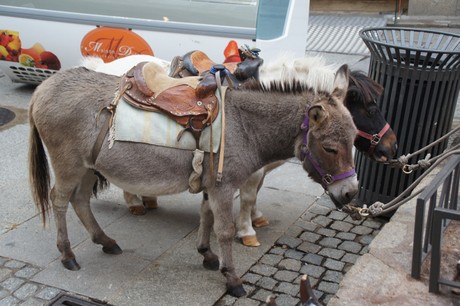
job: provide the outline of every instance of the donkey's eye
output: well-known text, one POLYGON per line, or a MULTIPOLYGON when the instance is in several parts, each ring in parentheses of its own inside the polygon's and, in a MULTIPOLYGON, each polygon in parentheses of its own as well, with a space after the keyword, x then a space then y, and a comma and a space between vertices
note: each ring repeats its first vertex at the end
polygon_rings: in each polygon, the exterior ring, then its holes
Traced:
POLYGON ((328 153, 335 154, 339 153, 338 152, 335 148, 323 146, 323 149, 328 153))

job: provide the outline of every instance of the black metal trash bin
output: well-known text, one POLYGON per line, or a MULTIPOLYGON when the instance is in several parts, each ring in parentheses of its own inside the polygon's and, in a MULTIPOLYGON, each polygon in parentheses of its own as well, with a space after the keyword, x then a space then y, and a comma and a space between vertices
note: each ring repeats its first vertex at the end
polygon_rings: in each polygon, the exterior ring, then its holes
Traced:
MULTIPOLYGON (((398 156, 412 153, 432 142, 450 131, 460 87, 460 35, 449 33, 417 29, 385 27, 363 29, 358 33, 371 52, 369 72, 370 77, 384 86, 384 92, 377 103, 396 134, 398 138, 398 156)), ((358 204, 371 204, 377 201, 387 203, 396 197, 421 175, 422 170, 415 171, 409 175, 404 174, 400 169, 396 169, 371 161, 361 153, 356 154, 356 164, 360 188, 358 195, 358 204)), ((442 152, 447 147, 447 141, 435 146, 427 152, 434 156, 442 152)), ((409 160, 411 164, 417 160, 409 160)))

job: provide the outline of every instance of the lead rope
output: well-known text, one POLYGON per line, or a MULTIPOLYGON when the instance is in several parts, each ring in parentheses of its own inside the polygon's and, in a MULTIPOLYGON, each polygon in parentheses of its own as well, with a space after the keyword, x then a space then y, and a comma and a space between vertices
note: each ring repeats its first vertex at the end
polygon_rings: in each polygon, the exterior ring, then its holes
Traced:
POLYGON ((456 132, 460 130, 460 125, 454 129, 440 138, 419 150, 413 153, 401 156, 397 159, 391 160, 387 163, 391 167, 398 168, 402 168, 402 171, 406 174, 413 173, 411 172, 420 168, 427 168, 431 166, 431 164, 444 155, 449 153, 451 151, 460 148, 460 144, 455 145, 455 146, 448 150, 431 159, 429 153, 424 159, 420 160, 415 164, 409 165, 408 160, 413 157, 420 154, 425 151, 438 144, 442 141, 449 137, 456 132))
POLYGON ((214 75, 216 76, 217 84, 221 98, 222 123, 221 142, 219 155, 219 159, 217 175, 216 180, 216 186, 221 186, 223 175, 224 152, 225 146, 225 128, 226 124, 225 119, 225 96, 227 88, 226 86, 222 86, 221 81, 221 71, 219 71, 214 75))
POLYGON ((425 151, 444 140, 456 132, 460 130, 460 126, 459 126, 435 141, 415 152, 407 155, 403 155, 397 159, 389 161, 387 164, 395 168, 400 167, 405 174, 409 174, 421 168, 427 170, 421 175, 407 188, 393 200, 385 204, 378 201, 374 203, 368 208, 365 205, 363 208, 355 207, 348 205, 344 206, 344 210, 350 214, 354 218, 359 219, 370 216, 375 217, 385 214, 398 208, 405 203, 412 199, 423 191, 423 189, 419 190, 412 194, 410 194, 421 181, 424 178, 444 160, 453 155, 460 154, 460 144, 456 145, 435 157, 431 158, 429 153, 425 158, 420 160, 415 164, 409 165, 407 160, 425 151))

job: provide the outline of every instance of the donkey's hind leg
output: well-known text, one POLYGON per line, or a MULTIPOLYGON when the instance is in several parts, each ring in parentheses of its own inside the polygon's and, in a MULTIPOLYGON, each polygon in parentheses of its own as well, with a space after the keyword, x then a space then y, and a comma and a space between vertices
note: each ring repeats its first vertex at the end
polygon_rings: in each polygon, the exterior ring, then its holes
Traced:
POLYGON ((201 204, 200 217, 200 224, 198 232, 198 241, 197 246, 198 252, 204 256, 203 262, 203 266, 207 269, 212 270, 219 270, 219 260, 218 256, 211 251, 210 244, 210 238, 213 222, 213 214, 209 206, 208 195, 205 193, 203 193, 203 199, 201 204))
POLYGON ((115 241, 106 235, 96 220, 90 206, 90 200, 92 193, 93 187, 97 180, 97 177, 92 170, 88 170, 85 174, 79 186, 75 190, 71 197, 70 201, 77 215, 89 233, 93 242, 97 244, 102 244, 104 253, 113 254, 121 254, 122 250, 115 241))
POLYGON ((57 249, 62 253, 61 261, 65 268, 72 270, 79 270, 80 267, 75 258, 75 255, 72 250, 70 242, 68 237, 66 216, 68 205, 69 200, 72 190, 62 190, 55 185, 51 190, 50 195, 56 226, 57 234, 57 249))
POLYGON ((59 164, 54 165, 56 182, 50 193, 50 198, 52 203, 53 213, 55 219, 57 234, 57 249, 62 253, 61 261, 65 268, 72 270, 79 270, 80 267, 75 258, 75 255, 72 250, 68 236, 66 215, 67 213, 69 201, 83 177, 86 170, 81 168, 73 167, 65 167, 59 164))

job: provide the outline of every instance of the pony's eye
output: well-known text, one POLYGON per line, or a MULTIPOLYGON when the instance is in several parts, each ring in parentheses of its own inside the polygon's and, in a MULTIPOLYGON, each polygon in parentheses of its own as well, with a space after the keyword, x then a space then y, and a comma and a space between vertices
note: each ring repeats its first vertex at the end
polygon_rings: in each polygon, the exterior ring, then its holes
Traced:
POLYGON ((370 117, 373 117, 376 113, 376 109, 372 109, 374 108, 370 109, 368 112, 368 116, 370 117))
POLYGON ((336 149, 335 148, 323 146, 323 148, 327 153, 336 154, 338 153, 336 149))

